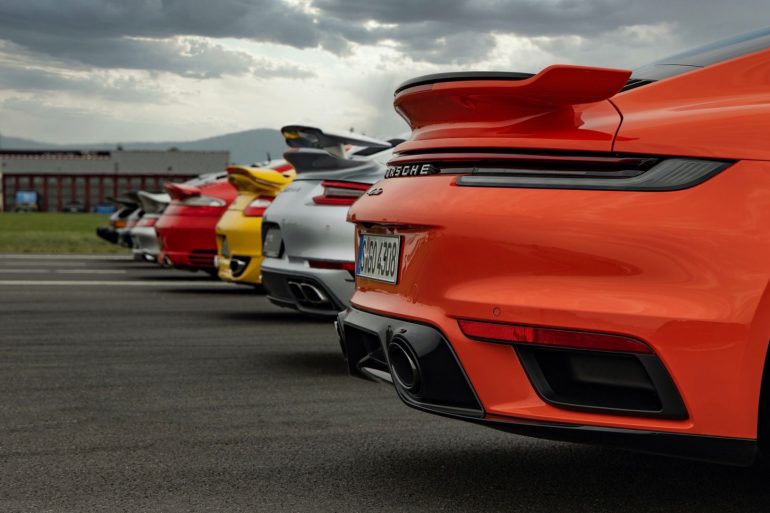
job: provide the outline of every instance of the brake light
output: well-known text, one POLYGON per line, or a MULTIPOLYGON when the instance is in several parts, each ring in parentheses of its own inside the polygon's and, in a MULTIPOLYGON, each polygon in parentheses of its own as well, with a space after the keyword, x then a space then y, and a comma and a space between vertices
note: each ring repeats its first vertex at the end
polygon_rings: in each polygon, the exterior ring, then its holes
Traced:
POLYGON ((326 180, 321 183, 324 189, 323 194, 313 198, 314 203, 321 205, 350 206, 370 188, 370 184, 351 182, 326 180))
POLYGON ((576 331, 519 325, 493 323, 465 320, 459 320, 458 323, 463 333, 470 338, 483 341, 533 344, 557 347, 607 351, 639 353, 651 353, 650 348, 644 342, 625 336, 602 333, 576 331))
POLYGON ((249 204, 243 211, 243 215, 247 217, 262 217, 269 206, 272 202, 272 198, 263 197, 259 197, 251 202, 249 204))

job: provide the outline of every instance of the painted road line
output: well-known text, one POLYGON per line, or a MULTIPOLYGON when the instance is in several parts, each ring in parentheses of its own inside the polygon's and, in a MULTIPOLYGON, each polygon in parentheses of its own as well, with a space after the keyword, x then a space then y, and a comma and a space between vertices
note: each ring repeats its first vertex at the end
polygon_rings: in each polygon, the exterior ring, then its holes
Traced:
POLYGON ((0 266, 29 266, 34 267, 43 266, 52 267, 50 266, 67 267, 85 267, 88 265, 94 265, 83 262, 69 262, 65 261, 61 262, 47 261, 12 261, 0 261, 0 266))
POLYGON ((0 269, 0 274, 44 274, 52 272, 50 269, 31 269, 27 268, 9 269, 0 269))
POLYGON ((18 268, 14 269, 0 268, 0 274, 48 274, 52 273, 59 274, 96 274, 100 275, 105 274, 126 274, 127 270, 107 270, 85 269, 60 269, 56 270, 52 269, 40 269, 18 268))
POLYGON ((53 271, 58 274, 125 274, 128 272, 125 270, 106 270, 84 269, 61 269, 53 271))
POLYGON ((142 287, 147 286, 165 288, 174 288, 179 286, 186 287, 190 286, 197 287, 209 287, 213 288, 226 287, 238 287, 238 285, 224 282, 192 281, 176 281, 172 282, 158 281, 117 281, 113 280, 95 281, 85 280, 81 281, 73 280, 0 280, 0 286, 11 286, 13 285, 22 286, 125 286, 129 287, 134 286, 142 287))
POLYGON ((0 254, 0 259, 43 260, 110 260, 133 261, 133 255, 122 255, 106 254, 102 255, 90 254, 7 254, 0 254))

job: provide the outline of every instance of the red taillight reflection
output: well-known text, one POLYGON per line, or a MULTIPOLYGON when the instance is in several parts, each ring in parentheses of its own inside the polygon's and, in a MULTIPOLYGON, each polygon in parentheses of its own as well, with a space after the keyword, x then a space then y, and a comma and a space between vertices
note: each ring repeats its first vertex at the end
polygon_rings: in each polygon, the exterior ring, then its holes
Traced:
POLYGON ((321 205, 327 205, 350 206, 371 187, 371 185, 362 183, 352 182, 324 180, 321 185, 325 188, 323 194, 313 198, 314 203, 321 205))
POLYGON ((641 353, 651 353, 650 348, 641 341, 620 335, 566 330, 518 325, 492 323, 464 320, 458 320, 459 325, 462 331, 467 337, 478 340, 515 343, 525 343, 559 347, 596 350, 641 353))
POLYGON ((355 277, 355 269, 356 265, 355 262, 345 261, 323 260, 309 260, 308 263, 311 268, 321 269, 344 270, 349 272, 351 276, 355 277))
POLYGON ((270 205, 272 201, 272 198, 260 197, 251 202, 243 211, 243 215, 249 217, 262 217, 267 209, 270 205))

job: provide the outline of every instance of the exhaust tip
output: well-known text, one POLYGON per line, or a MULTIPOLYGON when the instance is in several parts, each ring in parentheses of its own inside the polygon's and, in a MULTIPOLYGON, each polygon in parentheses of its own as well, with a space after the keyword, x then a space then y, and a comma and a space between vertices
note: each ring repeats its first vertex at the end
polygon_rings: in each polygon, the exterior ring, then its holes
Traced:
POLYGON ((306 283, 301 283, 300 286, 305 297, 307 301, 313 304, 319 304, 326 303, 327 299, 324 293, 320 289, 313 285, 306 283))
POLYGON ((388 344, 388 358, 392 374, 398 383, 406 390, 414 393, 419 389, 420 383, 420 371, 416 359, 413 354, 406 341, 398 337, 394 337, 392 341, 388 344))
POLYGON ((241 259, 233 257, 230 261, 230 269, 233 275, 239 275, 243 273, 248 265, 248 261, 241 259))
POLYGON ((173 267, 173 263, 169 257, 165 255, 162 261, 162 266, 166 268, 171 268, 173 267))

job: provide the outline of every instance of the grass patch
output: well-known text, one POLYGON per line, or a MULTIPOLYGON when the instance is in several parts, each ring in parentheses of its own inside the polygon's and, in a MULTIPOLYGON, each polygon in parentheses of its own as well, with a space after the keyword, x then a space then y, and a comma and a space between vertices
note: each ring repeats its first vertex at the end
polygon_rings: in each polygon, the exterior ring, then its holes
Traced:
POLYGON ((96 234, 96 228, 107 224, 109 216, 104 214, 80 213, 0 213, 0 253, 67 253, 100 254, 127 253, 127 249, 100 239, 96 234))

